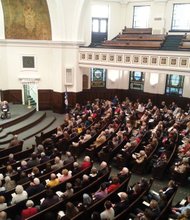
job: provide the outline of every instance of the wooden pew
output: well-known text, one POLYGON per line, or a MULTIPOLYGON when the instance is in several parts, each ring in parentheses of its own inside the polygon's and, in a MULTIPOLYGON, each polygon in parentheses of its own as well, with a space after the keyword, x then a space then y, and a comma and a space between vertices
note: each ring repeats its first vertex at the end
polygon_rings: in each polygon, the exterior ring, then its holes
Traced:
MULTIPOLYGON (((34 152, 35 146, 34 144, 31 148, 26 148, 28 149, 15 153, 14 154, 14 159, 18 161, 19 160, 21 160, 30 156, 31 156, 32 152, 34 152)), ((5 157, 1 157, 0 160, 0 164, 1 166, 6 164, 8 160, 9 156, 3 156, 5 157)))
POLYGON ((12 154, 22 151, 23 143, 23 141, 20 141, 22 142, 18 145, 8 148, 1 150, 0 151, 0 157, 4 157, 9 155, 10 153, 14 153, 12 154))
POLYGON ((164 41, 166 36, 162 34, 158 35, 153 35, 141 34, 143 35, 132 34, 128 35, 124 34, 125 35, 118 35, 118 37, 116 39, 119 41, 164 41))
POLYGON ((123 34, 152 34, 152 28, 124 28, 122 31, 123 34))
POLYGON ((117 41, 106 41, 101 45, 103 46, 110 47, 127 48, 136 48, 141 49, 145 48, 148 49, 146 48, 153 49, 159 49, 162 45, 163 42, 161 41, 123 41, 125 42, 117 41))

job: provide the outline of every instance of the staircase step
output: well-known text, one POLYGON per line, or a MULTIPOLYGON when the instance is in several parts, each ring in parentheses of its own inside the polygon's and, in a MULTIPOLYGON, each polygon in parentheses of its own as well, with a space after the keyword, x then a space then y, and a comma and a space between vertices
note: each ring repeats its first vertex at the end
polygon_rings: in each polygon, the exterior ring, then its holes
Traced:
POLYGON ((14 134, 19 134, 24 131, 24 130, 29 129, 34 126, 38 123, 42 121, 45 118, 46 114, 45 112, 37 112, 25 120, 16 124, 16 125, 11 126, 3 130, 0 134, 0 145, 7 143, 11 141, 14 134))
POLYGON ((41 121, 42 122, 34 126, 29 130, 27 130, 19 134, 19 137, 23 140, 29 139, 30 137, 34 136, 39 133, 41 132, 50 126, 51 126, 52 122, 53 124, 56 119, 56 117, 54 116, 50 116, 46 117, 41 121))
POLYGON ((178 50, 179 48, 180 43, 183 37, 183 35, 168 35, 166 38, 166 39, 161 49, 162 50, 178 50))

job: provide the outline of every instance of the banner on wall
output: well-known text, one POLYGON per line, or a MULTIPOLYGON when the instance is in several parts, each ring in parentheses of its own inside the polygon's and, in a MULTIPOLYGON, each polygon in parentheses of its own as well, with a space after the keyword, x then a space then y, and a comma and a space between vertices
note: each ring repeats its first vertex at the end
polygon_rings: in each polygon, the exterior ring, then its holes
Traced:
POLYGON ((102 87, 106 87, 106 71, 107 71, 106 69, 98 68, 92 68, 91 71, 91 87, 93 88, 102 87))

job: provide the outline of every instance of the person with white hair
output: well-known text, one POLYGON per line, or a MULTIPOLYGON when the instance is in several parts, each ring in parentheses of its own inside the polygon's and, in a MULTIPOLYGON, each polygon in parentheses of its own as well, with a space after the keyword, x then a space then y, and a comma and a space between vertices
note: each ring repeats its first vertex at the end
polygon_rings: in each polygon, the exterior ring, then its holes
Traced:
POLYGON ((21 219, 24 220, 34 215, 38 212, 38 210, 35 206, 34 208, 34 202, 31 200, 27 200, 26 205, 26 209, 23 209, 21 213, 21 219))
POLYGON ((26 191, 24 190, 22 185, 17 185, 15 189, 15 193, 12 194, 12 198, 11 202, 12 206, 13 204, 17 204, 19 202, 24 200, 28 198, 28 195, 26 191))
POLYGON ((74 192, 74 190, 72 185, 69 181, 67 184, 66 182, 66 189, 62 196, 64 199, 69 198, 72 196, 73 196, 74 192))
POLYGON ((15 188, 16 184, 14 180, 13 179, 12 181, 10 176, 6 176, 5 178, 5 182, 3 186, 5 187, 6 191, 7 191, 11 190, 15 188))
POLYGON ((21 162, 21 166, 19 170, 19 171, 23 171, 27 169, 28 169, 28 164, 26 160, 22 160, 21 162))
POLYGON ((14 159, 14 154, 10 153, 12 154, 9 154, 8 158, 7 165, 10 165, 16 162, 15 157, 14 159))
POLYGON ((118 203, 114 204, 114 207, 115 215, 118 215, 120 213, 125 209, 126 209, 129 204, 128 195, 126 192, 119 192, 118 195, 120 199, 120 201, 118 203))
POLYGON ((41 152, 40 156, 41 158, 40 159, 40 163, 44 163, 50 160, 49 156, 47 156, 45 152, 41 152))
POLYGON ((62 158, 64 161, 64 165, 74 162, 75 159, 74 158, 70 151, 67 151, 64 158, 62 158))
POLYGON ((82 186, 83 188, 89 185, 90 181, 89 176, 85 174, 84 174, 82 178, 82 186))
POLYGON ((45 187, 41 182, 40 184, 40 179, 38 178, 34 178, 30 183, 30 187, 29 185, 26 189, 26 193, 27 192, 29 197, 42 191, 46 188, 45 187))
POLYGON ((108 168, 107 162, 103 161, 102 161, 100 165, 100 167, 98 171, 98 176, 101 176, 105 174, 109 171, 109 166, 108 168))
POLYGON ((117 176, 118 176, 120 184, 121 183, 125 180, 125 179, 129 177, 129 169, 127 167, 123 167, 120 172, 119 172, 117 176))
POLYGON ((63 167, 63 161, 59 158, 61 157, 56 156, 54 162, 54 164, 50 167, 54 170, 58 169, 62 167, 63 167))
POLYGON ((91 167, 92 163, 91 164, 91 160, 89 156, 85 156, 83 162, 81 164, 81 168, 80 166, 81 170, 87 169, 85 168, 91 167))
POLYGON ((80 166, 78 162, 74 162, 73 165, 72 174, 73 176, 81 171, 80 166))

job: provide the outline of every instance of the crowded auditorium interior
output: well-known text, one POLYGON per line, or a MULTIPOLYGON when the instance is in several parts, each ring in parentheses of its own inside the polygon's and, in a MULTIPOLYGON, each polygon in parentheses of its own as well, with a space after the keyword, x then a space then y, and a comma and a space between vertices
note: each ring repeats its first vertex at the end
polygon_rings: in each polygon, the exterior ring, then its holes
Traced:
POLYGON ((135 220, 190 220, 190 45, 190 0, 0 0, 0 138, 0 220, 135 220))

